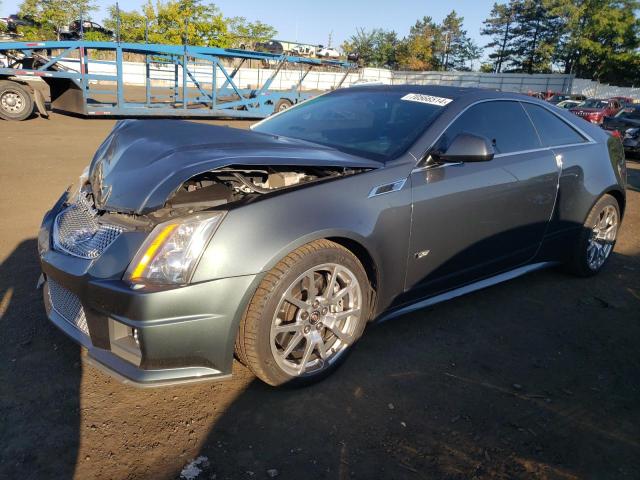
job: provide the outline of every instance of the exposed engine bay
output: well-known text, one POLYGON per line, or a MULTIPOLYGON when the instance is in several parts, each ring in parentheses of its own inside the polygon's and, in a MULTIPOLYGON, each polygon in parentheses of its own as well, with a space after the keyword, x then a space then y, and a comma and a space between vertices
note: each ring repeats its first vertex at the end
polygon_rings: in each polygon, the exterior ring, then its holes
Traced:
MULTIPOLYGON (((292 166, 229 166, 199 174, 182 183, 169 197, 163 207, 143 215, 133 215, 128 213, 115 211, 100 211, 94 208, 96 217, 103 222, 109 217, 108 222, 117 224, 128 229, 146 229, 169 218, 226 205, 238 206, 245 202, 258 200, 266 196, 292 188, 296 188, 322 181, 326 181, 360 173, 370 169, 364 168, 292 166)), ((86 176, 82 181, 81 194, 94 206, 92 190, 86 176)))
POLYGON ((221 168, 195 176, 183 183, 168 200, 165 207, 176 209, 187 208, 194 211, 240 201, 254 199, 286 189, 355 174, 367 169, 356 169, 340 167, 300 167, 280 166, 276 167, 256 166, 251 167, 235 166, 221 168))

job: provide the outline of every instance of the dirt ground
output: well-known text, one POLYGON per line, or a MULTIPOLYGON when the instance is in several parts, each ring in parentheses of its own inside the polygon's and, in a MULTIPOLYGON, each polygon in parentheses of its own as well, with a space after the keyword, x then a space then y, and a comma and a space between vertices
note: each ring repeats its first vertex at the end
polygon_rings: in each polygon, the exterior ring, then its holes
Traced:
MULTIPOLYGON (((81 171, 114 122, 110 120, 85 120, 53 114, 52 118, 0 124, 0 479, 175 479, 181 477, 207 479, 458 479, 485 478, 508 479, 640 479, 640 164, 630 161, 628 207, 618 245, 609 266, 597 278, 575 279, 555 270, 543 271, 371 327, 344 366, 324 383, 305 389, 272 389, 258 381, 238 363, 232 381, 143 390, 125 386, 83 362, 81 349, 47 321, 36 282, 39 274, 35 240, 42 215, 81 171)), ((242 127, 247 122, 220 122, 242 127)))

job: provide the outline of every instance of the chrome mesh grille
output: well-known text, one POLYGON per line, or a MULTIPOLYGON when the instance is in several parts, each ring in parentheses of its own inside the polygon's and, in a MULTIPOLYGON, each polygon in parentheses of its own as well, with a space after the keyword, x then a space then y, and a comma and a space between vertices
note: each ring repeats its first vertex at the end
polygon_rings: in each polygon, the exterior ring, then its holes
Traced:
POLYGON ((76 295, 53 280, 49 278, 48 283, 48 292, 52 308, 63 318, 88 336, 89 332, 84 311, 81 303, 79 299, 76 295))
POLYGON ((76 201, 60 213, 55 219, 53 231, 54 248, 75 256, 87 259, 94 259, 100 256, 113 241, 124 231, 118 226, 98 223, 97 212, 86 195, 81 194, 76 201))

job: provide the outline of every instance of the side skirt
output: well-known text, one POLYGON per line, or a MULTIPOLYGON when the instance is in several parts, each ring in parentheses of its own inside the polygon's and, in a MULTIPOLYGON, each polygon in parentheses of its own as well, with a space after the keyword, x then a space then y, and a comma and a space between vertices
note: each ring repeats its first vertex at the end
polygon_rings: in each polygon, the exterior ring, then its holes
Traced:
POLYGON ((534 271, 550 267, 559 263, 557 262, 540 262, 527 265, 463 286, 456 289, 421 300, 415 302, 398 308, 382 314, 374 323, 381 323, 405 314, 418 310, 479 290, 510 280, 534 271))

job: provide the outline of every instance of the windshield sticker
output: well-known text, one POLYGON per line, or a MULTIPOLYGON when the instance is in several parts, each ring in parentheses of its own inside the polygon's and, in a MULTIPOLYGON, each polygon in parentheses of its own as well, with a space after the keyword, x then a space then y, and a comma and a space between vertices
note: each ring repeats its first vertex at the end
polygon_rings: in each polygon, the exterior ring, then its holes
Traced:
POLYGON ((447 98, 428 95, 411 93, 402 97, 400 100, 411 101, 444 107, 445 106, 452 102, 452 99, 447 98))

